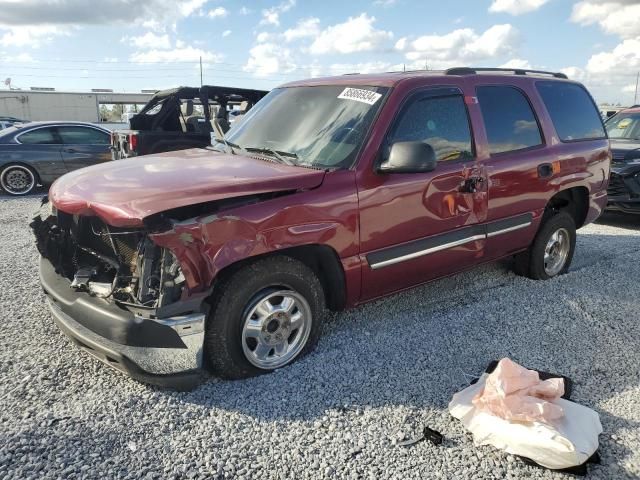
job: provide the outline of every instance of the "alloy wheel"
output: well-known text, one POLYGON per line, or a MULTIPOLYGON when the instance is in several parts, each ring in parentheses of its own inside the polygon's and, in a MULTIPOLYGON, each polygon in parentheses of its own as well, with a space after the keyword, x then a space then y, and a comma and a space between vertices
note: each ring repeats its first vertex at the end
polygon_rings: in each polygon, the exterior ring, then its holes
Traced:
POLYGON ((3 189, 8 193, 14 195, 23 195, 32 191, 36 183, 34 175, 26 166, 14 165, 5 169, 0 176, 0 183, 3 189))
POLYGON ((544 256, 544 268, 546 273, 550 278, 561 272, 565 265, 570 251, 570 236, 568 231, 564 228, 560 228, 551 235, 545 247, 544 256))
POLYGON ((312 325, 312 317, 310 305, 301 294, 291 290, 270 290, 259 294, 257 298, 251 305, 245 317, 242 332, 242 345, 243 351, 248 361, 255 366, 261 369, 269 370, 281 367, 291 362, 303 349, 308 339, 312 325))

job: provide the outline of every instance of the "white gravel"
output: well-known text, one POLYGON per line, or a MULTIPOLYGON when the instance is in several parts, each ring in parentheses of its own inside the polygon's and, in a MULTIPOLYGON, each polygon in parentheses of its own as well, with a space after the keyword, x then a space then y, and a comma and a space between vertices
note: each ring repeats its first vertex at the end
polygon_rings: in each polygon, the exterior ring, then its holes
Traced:
POLYGON ((0 345, 0 479, 55 478, 236 478, 241 479, 368 478, 567 478, 563 475, 525 465, 518 460, 488 447, 476 448, 462 426, 445 411, 450 398, 490 361, 507 355, 528 367, 563 373, 575 381, 574 399, 598 411, 605 431, 600 437, 602 465, 590 467, 590 478, 640 478, 640 217, 609 216, 580 231, 574 266, 569 274, 550 282, 534 282, 511 274, 508 262, 483 267, 332 317, 316 352, 292 366, 259 378, 233 382, 211 381, 186 394, 144 386, 112 370, 77 349, 54 327, 38 285, 36 249, 27 224, 39 200, 0 197, 0 345), (425 424, 444 433, 445 443, 439 447, 423 442, 410 447, 398 446, 397 441, 417 435, 425 424))

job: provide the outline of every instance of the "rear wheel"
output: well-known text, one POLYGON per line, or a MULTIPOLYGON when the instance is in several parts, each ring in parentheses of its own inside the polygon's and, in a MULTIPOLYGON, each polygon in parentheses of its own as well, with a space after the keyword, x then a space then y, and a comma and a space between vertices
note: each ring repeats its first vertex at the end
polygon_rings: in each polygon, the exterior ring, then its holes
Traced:
POLYGON ((320 336, 325 305, 322 286, 312 270, 297 260, 283 255, 260 260, 239 269, 219 285, 214 296, 205 339, 205 349, 209 362, 215 373, 225 378, 237 379, 250 377, 285 366, 300 358, 314 348, 320 336))
POLYGON ((4 166, 0 172, 0 185, 5 192, 12 195, 25 195, 31 193, 36 188, 37 182, 37 176, 34 170, 25 165, 14 164, 10 165, 4 166))
POLYGON ((576 233, 575 221, 567 212, 560 212, 551 216, 544 222, 529 249, 522 253, 516 255, 514 269, 517 274, 538 280, 545 280, 566 273, 570 265, 575 251, 576 233))

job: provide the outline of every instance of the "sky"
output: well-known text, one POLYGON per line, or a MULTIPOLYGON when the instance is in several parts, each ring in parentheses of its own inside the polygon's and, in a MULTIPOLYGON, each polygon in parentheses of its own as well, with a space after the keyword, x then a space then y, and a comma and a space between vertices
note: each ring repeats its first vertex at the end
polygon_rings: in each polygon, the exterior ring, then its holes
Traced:
POLYGON ((202 59, 204 84, 269 89, 292 80, 317 76, 413 69, 440 69, 458 66, 478 66, 531 68, 563 72, 587 85, 598 102, 632 104, 637 73, 640 69, 640 0, 455 0, 451 1, 413 0, 245 0, 0 0, 0 82, 10 78, 12 88, 49 87, 73 92, 105 87, 117 91, 134 91, 200 84, 200 59, 202 59))

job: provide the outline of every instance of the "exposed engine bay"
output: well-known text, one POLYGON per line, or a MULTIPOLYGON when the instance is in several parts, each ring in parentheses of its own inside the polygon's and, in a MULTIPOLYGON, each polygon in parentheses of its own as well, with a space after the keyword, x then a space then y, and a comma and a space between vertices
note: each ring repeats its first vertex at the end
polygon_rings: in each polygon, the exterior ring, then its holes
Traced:
POLYGON ((37 247, 41 255, 52 263, 57 273, 69 280, 71 289, 101 298, 110 298, 120 305, 135 312, 150 314, 155 310, 180 300, 185 280, 177 260, 171 251, 157 246, 150 240, 145 229, 119 228, 109 226, 97 217, 71 215, 57 210, 44 198, 39 214, 35 216, 31 224, 37 240, 37 247))

